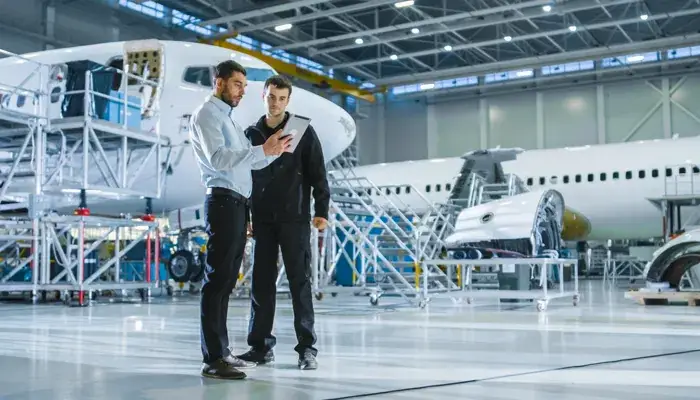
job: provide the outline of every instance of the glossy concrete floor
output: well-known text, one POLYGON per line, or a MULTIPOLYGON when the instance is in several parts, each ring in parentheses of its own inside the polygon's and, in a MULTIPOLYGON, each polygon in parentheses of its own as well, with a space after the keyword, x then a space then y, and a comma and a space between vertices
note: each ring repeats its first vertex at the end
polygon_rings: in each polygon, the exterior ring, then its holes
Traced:
MULTIPOLYGON (((186 296, 169 300, 156 299, 150 304, 98 304, 88 308, 71 308, 59 305, 0 304, 0 399, 322 399, 357 398, 410 399, 700 399, 700 308, 683 306, 641 306, 624 299, 622 289, 609 291, 598 281, 581 281, 582 303, 574 308, 569 300, 553 301, 545 313, 538 313, 532 304, 500 304, 482 299, 476 304, 454 304, 448 299, 431 302, 426 310, 405 307, 400 299, 382 298, 378 306, 371 307, 366 297, 340 296, 316 302, 320 369, 313 371, 297 371, 290 301, 283 299, 278 302, 276 364, 251 370, 246 381, 223 381, 201 378, 197 299, 186 296)), ((231 300, 229 322, 230 339, 238 352, 244 350, 248 300, 231 300)))

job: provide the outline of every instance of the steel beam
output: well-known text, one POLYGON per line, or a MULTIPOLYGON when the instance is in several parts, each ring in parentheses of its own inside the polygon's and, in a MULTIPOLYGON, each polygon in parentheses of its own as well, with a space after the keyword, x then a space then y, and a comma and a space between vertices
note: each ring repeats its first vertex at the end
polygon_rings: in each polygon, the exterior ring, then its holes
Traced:
MULTIPOLYGON (((485 15, 496 14, 523 8, 534 7, 550 4, 552 0, 534 0, 526 2, 474 11, 454 14, 442 17, 409 22, 360 32, 364 35, 375 35, 400 30, 404 30, 422 26, 438 24, 463 19, 481 17, 485 15)), ((286 50, 297 48, 301 48, 340 41, 357 37, 358 32, 340 35, 284 45, 274 48, 275 50, 279 49, 286 50)))
POLYGON ((351 96, 371 102, 375 102, 375 97, 371 92, 360 89, 356 86, 342 81, 318 74, 312 71, 306 70, 294 64, 291 64, 264 54, 256 50, 252 50, 229 42, 225 40, 214 40, 200 39, 199 42, 240 52, 254 57, 267 64, 277 71, 281 73, 299 78, 316 85, 326 85, 336 92, 351 96))
MULTIPOLYGON (((553 36, 571 34, 568 28, 559 29, 512 37, 511 43, 523 42, 528 40, 553 36)), ((640 19, 637 17, 621 20, 609 21, 581 26, 580 31, 584 29, 590 31, 596 29, 600 29, 614 27, 627 24, 639 23, 640 19)), ((453 46, 453 51, 471 49, 488 46, 493 46, 505 43, 502 38, 453 46)), ((700 8, 696 8, 676 11, 662 14, 649 16, 649 20, 656 20, 689 15, 700 14, 700 8)), ((329 67, 334 69, 355 67, 374 63, 378 61, 394 61, 387 57, 376 59, 370 59, 346 63, 336 64, 329 67)), ((398 59, 411 58, 431 55, 444 52, 444 49, 432 49, 421 51, 401 54, 397 55, 398 59)))
POLYGON ((700 44, 700 34, 689 34, 635 43, 610 46, 603 48, 596 48, 550 55, 531 57, 502 62, 490 63, 475 66, 459 67, 424 73, 403 75, 375 80, 371 82, 377 86, 388 85, 397 85, 439 79, 444 79, 475 75, 522 68, 532 68, 545 65, 579 61, 626 55, 631 53, 664 50, 669 48, 691 46, 700 44))
POLYGON ((309 6, 327 2, 328 0, 299 0, 295 1, 288 1, 277 5, 255 9, 250 11, 237 13, 200 22, 199 25, 203 26, 240 21, 252 18, 295 9, 301 7, 309 6))
POLYGON ((243 33, 272 28, 279 25, 286 24, 297 24, 302 22, 309 21, 341 14, 347 14, 370 8, 376 8, 385 5, 391 4, 396 2, 396 0, 374 0, 376 1, 365 2, 348 6, 322 10, 323 11, 316 10, 311 13, 284 19, 278 19, 267 22, 259 23, 246 27, 242 27, 236 30, 239 33, 243 33))

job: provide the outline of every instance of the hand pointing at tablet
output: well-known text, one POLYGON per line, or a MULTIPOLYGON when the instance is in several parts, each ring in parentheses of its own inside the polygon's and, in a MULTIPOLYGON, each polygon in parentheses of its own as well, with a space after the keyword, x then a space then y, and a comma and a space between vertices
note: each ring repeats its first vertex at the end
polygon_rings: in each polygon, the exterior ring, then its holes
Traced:
POLYGON ((290 148, 293 137, 292 135, 288 135, 282 138, 281 139, 282 130, 278 130, 276 133, 269 137, 263 145, 263 150, 266 156, 279 155, 286 151, 290 148))

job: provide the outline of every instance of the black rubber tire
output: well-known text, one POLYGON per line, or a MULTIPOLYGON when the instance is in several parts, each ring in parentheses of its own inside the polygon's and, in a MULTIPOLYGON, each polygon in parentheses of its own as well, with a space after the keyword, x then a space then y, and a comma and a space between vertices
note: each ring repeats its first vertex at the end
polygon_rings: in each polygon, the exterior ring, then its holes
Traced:
POLYGON ((190 251, 184 250, 177 250, 171 257, 168 263, 168 271, 170 278, 179 283, 184 283, 189 281, 193 271, 196 269, 194 257, 190 251), (183 262, 187 265, 183 268, 183 262))

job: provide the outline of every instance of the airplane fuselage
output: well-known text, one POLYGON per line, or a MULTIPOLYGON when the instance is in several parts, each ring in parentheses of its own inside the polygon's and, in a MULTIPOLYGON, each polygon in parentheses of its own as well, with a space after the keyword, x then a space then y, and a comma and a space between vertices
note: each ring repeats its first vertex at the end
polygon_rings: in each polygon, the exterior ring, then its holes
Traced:
MULTIPOLYGON (((256 122, 265 112, 262 95, 265 78, 275 74, 271 67, 259 60, 244 54, 204 44, 166 41, 154 41, 162 45, 164 76, 160 95, 158 99, 160 113, 159 117, 160 134, 169 140, 169 149, 163 149, 161 160, 165 160, 165 152, 171 150, 170 173, 166 176, 161 199, 153 199, 153 211, 157 214, 202 204, 204 189, 189 141, 188 117, 212 92, 211 68, 220 62, 229 59, 235 60, 247 69, 248 84, 244 98, 234 110, 233 116, 241 126, 246 127, 256 122)), ((325 159, 329 160, 337 156, 351 144, 355 136, 355 122, 343 108, 320 96, 300 88, 294 87, 287 111, 310 117, 321 143, 325 159)), ((125 41, 103 44, 47 51, 23 55, 30 60, 44 64, 54 65, 80 60, 88 60, 107 66, 117 58, 123 56, 125 41)), ((96 201, 91 203, 88 197, 88 206, 96 213, 116 214, 125 213, 139 214, 145 210, 145 200, 139 199, 96 201)), ((0 61, 0 83, 18 85, 28 76, 33 63, 10 58, 0 61)), ((156 170, 144 173, 138 183, 140 187, 156 186, 156 170)), ((52 118, 61 118, 62 95, 51 102, 49 113, 52 118)), ((155 120, 143 120, 141 130, 150 131, 155 125, 155 120)), ((14 110, 29 106, 11 98, 8 103, 14 110)), ((54 82, 53 86, 65 91, 65 82, 54 82)), ((92 177, 99 177, 99 171, 90 171, 92 177)), ((129 93, 138 97, 140 93, 129 93)))
MULTIPOLYGON (((581 214, 589 221, 591 230, 586 240, 629 239, 647 239, 661 236, 663 232, 663 213, 648 199, 661 198, 666 193, 695 194, 700 195, 700 170, 692 166, 699 161, 700 138, 687 138, 644 141, 557 149, 531 150, 519 154, 516 160, 502 163, 504 172, 518 175, 531 189, 552 188, 562 193, 567 207, 581 214)), ((368 165, 359 167, 355 171, 356 175, 367 177, 376 185, 411 185, 420 191, 430 202, 446 202, 464 161, 460 157, 368 165)), ((415 209, 422 209, 426 204, 413 189, 409 194, 405 188, 399 188, 399 195, 393 194, 415 209)), ((377 202, 383 201, 381 196, 377 196, 377 202)))

